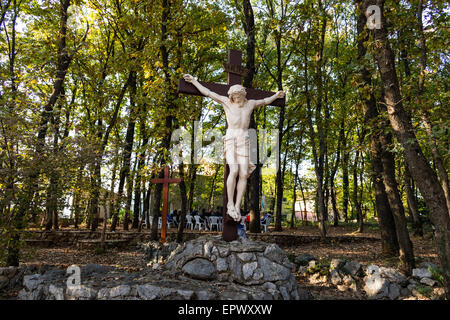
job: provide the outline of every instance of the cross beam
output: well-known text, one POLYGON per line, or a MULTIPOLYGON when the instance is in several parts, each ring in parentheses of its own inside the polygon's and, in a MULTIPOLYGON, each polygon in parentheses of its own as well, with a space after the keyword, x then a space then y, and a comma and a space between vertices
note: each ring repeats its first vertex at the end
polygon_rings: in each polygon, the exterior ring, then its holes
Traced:
MULTIPOLYGON (((151 180, 152 183, 157 184, 162 183, 163 185, 163 201, 162 216, 161 239, 161 243, 166 243, 167 223, 168 198, 169 184, 172 183, 178 183, 182 181, 180 178, 168 178, 170 177, 169 172, 169 167, 167 164, 164 169, 164 177, 162 178, 156 178, 151 180)), ((158 223, 157 221, 153 221, 153 223, 158 223)))

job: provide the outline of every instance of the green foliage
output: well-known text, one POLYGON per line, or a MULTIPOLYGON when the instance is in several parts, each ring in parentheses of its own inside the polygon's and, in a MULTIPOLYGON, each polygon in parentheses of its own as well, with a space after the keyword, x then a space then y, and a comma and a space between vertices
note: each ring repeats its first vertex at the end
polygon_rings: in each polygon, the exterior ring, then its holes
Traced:
MULTIPOLYGON (((164 140, 174 128, 185 128, 191 135, 194 131, 193 120, 202 121, 203 130, 215 128, 224 132, 226 124, 223 109, 209 100, 177 94, 177 81, 185 72, 205 81, 226 83, 223 67, 228 49, 235 48, 243 51, 245 65, 247 36, 243 23, 244 15, 239 1, 224 0, 204 1, 170 0, 170 8, 163 9, 161 1, 75 0, 69 8, 64 52, 73 55, 65 74, 62 93, 47 112, 44 108, 49 102, 59 74, 61 16, 60 2, 23 0, 9 6, 0 29, 0 235, 0 246, 7 249, 13 234, 29 226, 44 227, 49 207, 55 212, 76 215, 79 225, 88 225, 92 203, 98 200, 99 206, 110 207, 123 219, 124 208, 139 186, 141 199, 152 186, 150 180, 158 172, 163 155, 170 153, 164 140), (124 157, 127 128, 134 128, 129 168, 125 164, 124 157), (120 198, 116 191, 121 179, 125 189, 120 198), (127 81, 131 73, 136 75, 135 88, 127 81), (13 219, 19 211, 23 214, 20 224, 13 219)), ((333 212, 330 193, 333 180, 337 207, 342 219, 354 220, 357 202, 349 201, 348 212, 344 213, 344 198, 355 191, 369 228, 377 226, 374 188, 372 179, 370 134, 377 134, 376 125, 387 119, 386 111, 369 123, 364 116, 364 100, 373 94, 382 111, 382 87, 373 54, 376 43, 369 36, 365 55, 359 62, 354 1, 251 1, 255 18, 256 73, 252 83, 255 88, 274 91, 281 86, 287 93, 282 143, 280 147, 284 194, 282 210, 286 217, 282 227, 289 227, 295 191, 297 204, 302 208, 305 199, 309 211, 316 211, 316 190, 320 182, 329 201, 325 201, 329 215, 333 212), (363 66, 370 72, 371 85, 365 84, 360 73, 363 66), (359 187, 354 191, 353 170, 359 187), (345 179, 349 178, 349 188, 344 190, 345 179), (360 159, 355 167, 356 151, 360 159)), ((419 37, 416 2, 386 1, 386 14, 391 24, 389 39, 396 54, 396 65, 405 108, 410 114, 420 146, 429 161, 433 160, 432 147, 436 146, 447 169, 449 158, 449 106, 448 11, 442 1, 428 1, 425 38, 427 45, 427 67, 423 75, 420 69, 421 51, 416 42, 419 37), (422 120, 423 110, 428 110, 432 127, 430 135, 422 120), (422 75, 425 88, 419 100, 418 81, 422 75)), ((188 194, 194 188, 191 201, 194 209, 209 208, 221 204, 223 165, 204 163, 194 166, 186 162, 184 177, 188 194)), ((262 167, 261 194, 265 196, 266 211, 275 212, 276 186, 275 160, 262 167)), ((255 110, 257 129, 276 129, 280 118, 280 108, 268 106, 255 110)), ((395 140, 387 148, 397 156, 398 180, 402 189, 403 147, 395 140)), ((416 192, 421 217, 426 223, 430 214, 420 194, 416 192)), ((171 200, 179 202, 179 186, 171 188, 171 200)), ((392 134, 392 128, 388 125, 379 130, 392 134)), ((190 158, 192 150, 183 150, 183 156, 190 158)), ((1 258, 5 258, 7 250, 0 250, 1 258)), ((172 172, 178 173, 173 162, 172 172)))
POLYGON ((431 296, 433 292, 433 288, 430 287, 425 285, 418 285, 416 288, 417 291, 421 294, 429 298, 431 298, 431 296))

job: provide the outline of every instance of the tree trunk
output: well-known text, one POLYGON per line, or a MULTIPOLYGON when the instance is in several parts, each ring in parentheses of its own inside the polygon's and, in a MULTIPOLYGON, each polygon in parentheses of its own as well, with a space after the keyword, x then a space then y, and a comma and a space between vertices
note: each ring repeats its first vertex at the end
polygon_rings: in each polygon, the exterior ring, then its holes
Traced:
MULTIPOLYGON (((391 125, 397 138, 404 148, 405 159, 408 164, 411 173, 430 211, 430 219, 435 229, 435 243, 443 273, 447 298, 450 298, 450 227, 449 214, 444 193, 437 177, 435 173, 428 163, 416 138, 411 121, 403 107, 401 94, 395 68, 395 63, 394 54, 389 44, 385 18, 383 13, 384 7, 384 0, 377 0, 376 3, 381 9, 381 28, 373 31, 378 44, 375 53, 385 93, 385 103, 387 107, 387 111, 391 125)), ((363 1, 366 5, 374 1, 363 1)))
POLYGON ((395 158, 394 154, 388 151, 388 147, 391 143, 390 134, 384 134, 379 137, 383 149, 382 156, 383 171, 382 174, 387 196, 394 218, 396 228, 397 238, 399 243, 400 253, 399 257, 401 262, 401 269, 408 275, 410 275, 414 266, 414 256, 412 243, 410 240, 407 228, 407 224, 404 212, 403 204, 401 200, 396 179, 395 178, 395 158))
MULTIPOLYGON (((348 214, 349 192, 349 174, 348 170, 349 162, 349 157, 350 153, 348 151, 344 151, 343 159, 342 163, 343 181, 342 187, 343 191, 343 196, 342 200, 343 212, 344 219, 347 224, 348 221, 348 214)), ((344 150, 346 149, 345 148, 346 144, 344 142, 344 150)))
MULTIPOLYGON (((177 243, 182 243, 183 241, 184 221, 185 221, 187 206, 187 199, 186 186, 184 180, 184 164, 181 162, 179 166, 179 170, 181 181, 179 184, 181 200, 181 211, 179 217, 179 221, 177 233, 177 243)), ((215 173, 217 174, 218 169, 215 173)))
POLYGON ((367 19, 363 12, 360 12, 357 23, 358 41, 358 61, 362 64, 360 73, 363 81, 361 85, 362 94, 363 98, 369 94, 369 98, 364 98, 364 122, 365 126, 374 127, 369 136, 370 140, 370 149, 371 169, 370 173, 374 187, 375 201, 375 205, 380 229, 382 246, 382 254, 389 256, 398 256, 399 248, 393 214, 389 203, 385 189, 382 175, 383 169, 381 155, 384 151, 380 142, 379 136, 384 134, 385 128, 380 124, 384 123, 379 120, 379 113, 373 92, 366 92, 366 87, 369 88, 372 86, 370 73, 364 64, 362 59, 366 55, 367 49, 365 43, 368 39, 368 34, 363 35, 367 19))
POLYGON ((358 150, 357 149, 354 162, 353 173, 353 205, 356 211, 356 215, 359 225, 357 233, 362 233, 364 229, 364 224, 362 212, 361 208, 361 204, 358 200, 358 174, 357 176, 358 168, 360 151, 358 150))
POLYGON ((409 213, 413 221, 413 228, 415 236, 423 236, 423 232, 422 225, 419 215, 418 205, 412 188, 411 177, 407 164, 405 164, 404 179, 404 184, 407 198, 407 202, 409 213))

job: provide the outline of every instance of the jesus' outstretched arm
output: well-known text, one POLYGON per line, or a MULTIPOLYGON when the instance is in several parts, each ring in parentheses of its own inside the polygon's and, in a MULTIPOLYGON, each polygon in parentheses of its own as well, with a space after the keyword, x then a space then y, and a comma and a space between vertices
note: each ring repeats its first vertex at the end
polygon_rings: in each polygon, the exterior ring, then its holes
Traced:
POLYGON ((219 95, 205 87, 201 84, 192 76, 188 74, 183 75, 185 81, 192 84, 204 95, 223 105, 226 101, 228 98, 224 96, 219 95))
POLYGON ((252 100, 255 108, 262 106, 271 104, 273 102, 277 99, 281 98, 281 99, 285 97, 285 92, 283 91, 278 91, 277 93, 271 96, 264 99, 256 100, 252 100))

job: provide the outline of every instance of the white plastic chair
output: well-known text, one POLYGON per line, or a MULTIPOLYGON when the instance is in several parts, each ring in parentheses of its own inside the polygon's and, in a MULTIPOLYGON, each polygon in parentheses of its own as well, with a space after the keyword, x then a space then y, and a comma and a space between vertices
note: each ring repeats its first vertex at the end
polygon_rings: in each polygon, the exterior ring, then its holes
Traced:
POLYGON ((209 217, 209 230, 212 231, 213 231, 213 226, 216 226, 216 230, 219 231, 220 231, 221 227, 220 228, 221 223, 221 219, 219 217, 213 216, 211 217, 209 217))
POLYGON ((195 217, 194 215, 195 223, 194 229, 196 229, 198 225, 198 231, 199 230, 201 230, 203 228, 204 224, 205 223, 200 221, 200 216, 196 215, 195 217))
POLYGON ((191 231, 194 228, 193 219, 192 215, 186 215, 186 228, 190 227, 191 231))
POLYGON ((268 215, 263 221, 262 223, 261 221, 261 226, 263 226, 264 230, 264 232, 267 232, 267 228, 270 224, 272 220, 272 215, 268 215))

